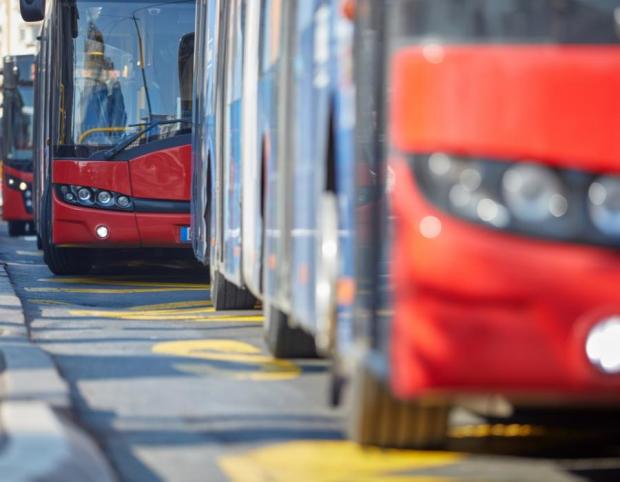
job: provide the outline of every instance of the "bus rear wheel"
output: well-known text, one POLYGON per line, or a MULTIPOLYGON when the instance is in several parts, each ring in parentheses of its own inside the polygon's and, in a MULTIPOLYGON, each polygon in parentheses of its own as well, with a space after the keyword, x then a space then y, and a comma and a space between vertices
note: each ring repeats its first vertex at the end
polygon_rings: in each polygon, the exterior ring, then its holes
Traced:
POLYGON ((317 352, 314 337, 301 329, 291 327, 288 322, 288 316, 280 310, 268 304, 265 308, 266 317, 265 324, 265 341, 270 352, 275 358, 313 358, 317 357, 317 352))
POLYGON ((352 384, 349 394, 349 417, 347 429, 350 440, 365 446, 376 446, 388 448, 433 449, 444 447, 447 439, 450 406, 445 402, 421 399, 412 401, 405 401, 396 399, 384 382, 367 369, 359 367, 353 376, 352 384))
POLYGON ((49 243, 44 243, 43 249, 44 255, 44 260, 51 272, 57 275, 79 275, 88 273, 91 269, 93 264, 93 258, 92 253, 85 249, 73 248, 61 248, 54 246, 49 243))
POLYGON ((238 287, 229 281, 219 272, 215 271, 211 277, 211 296, 213 305, 216 311, 227 310, 244 310, 251 309, 256 305, 256 300, 250 291, 238 287))
POLYGON ((8 228, 9 236, 14 237, 21 236, 26 234, 28 229, 28 223, 25 221, 8 221, 8 228))

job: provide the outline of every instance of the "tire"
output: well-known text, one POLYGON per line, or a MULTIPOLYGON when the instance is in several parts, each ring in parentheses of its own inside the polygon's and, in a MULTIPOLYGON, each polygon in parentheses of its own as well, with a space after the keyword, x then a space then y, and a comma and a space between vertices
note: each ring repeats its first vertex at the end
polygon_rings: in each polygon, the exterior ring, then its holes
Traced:
POLYGON ((317 358, 317 352, 314 337, 299 328, 293 328, 289 326, 288 320, 288 316, 276 308, 270 305, 265 305, 265 312, 266 317, 265 324, 265 341, 270 352, 275 358, 317 358))
POLYGON ((404 401, 396 399, 385 384, 367 369, 359 367, 354 374, 349 394, 349 404, 348 436, 351 440, 365 446, 377 446, 387 448, 440 449, 447 442, 449 405, 438 401, 421 399, 413 401, 404 401))
POLYGON ((245 310, 255 308, 256 300, 252 293, 245 289, 242 289, 230 282, 219 272, 215 271, 212 275, 211 280, 211 296, 213 305, 216 311, 233 310, 245 310))
POLYGON ((74 248, 61 248, 54 246, 52 242, 51 215, 51 200, 48 194, 44 207, 44 216, 45 222, 41 236, 43 255, 44 261, 52 273, 56 275, 82 275, 87 273, 92 269, 93 263, 93 252, 86 249, 74 248))
POLYGON ((43 249, 44 255, 44 260, 51 272, 56 275, 80 275, 87 274, 92 269, 93 263, 93 258, 92 253, 85 249, 71 248, 59 248, 54 246, 49 243, 44 243, 43 249))
POLYGON ((27 230, 27 222, 23 221, 8 221, 8 228, 9 236, 12 237, 22 236, 26 234, 27 230))

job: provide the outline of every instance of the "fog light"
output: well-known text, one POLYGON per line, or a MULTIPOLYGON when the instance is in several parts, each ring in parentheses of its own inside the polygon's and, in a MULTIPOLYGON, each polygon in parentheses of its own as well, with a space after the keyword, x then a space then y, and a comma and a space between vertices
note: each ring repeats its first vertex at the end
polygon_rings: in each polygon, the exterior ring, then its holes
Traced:
POLYGON ((97 195, 97 201, 101 204, 105 206, 109 205, 113 202, 113 198, 111 194, 109 192, 105 191, 100 191, 97 195))
POLYGON ((90 190, 86 188, 80 188, 77 194, 80 201, 88 201, 91 199, 92 195, 90 190))
POLYGON ((16 181, 14 180, 16 179, 10 178, 8 180, 8 185, 11 186, 15 185, 16 181))
POLYGON ((604 320, 595 325, 589 333, 586 342, 586 354, 591 364, 605 373, 610 374, 620 374, 620 316, 615 316, 604 320))
POLYGON ((28 187, 27 183, 22 181, 19 185, 19 190, 21 191, 25 191, 29 188, 28 187))
POLYGON ((109 230, 107 226, 106 226, 101 225, 96 228, 96 233, 97 237, 101 239, 105 239, 108 238, 109 234, 109 230))

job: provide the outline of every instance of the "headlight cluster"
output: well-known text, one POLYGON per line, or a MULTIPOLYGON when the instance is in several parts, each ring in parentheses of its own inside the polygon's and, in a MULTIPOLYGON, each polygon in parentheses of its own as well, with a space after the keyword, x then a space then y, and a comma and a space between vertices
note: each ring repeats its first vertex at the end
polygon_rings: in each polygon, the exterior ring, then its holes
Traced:
POLYGON ((31 213, 32 211, 32 184, 23 180, 16 178, 12 176, 7 176, 6 181, 8 187, 14 190, 18 191, 22 193, 23 200, 26 212, 31 213))
POLYGON ((129 196, 111 191, 101 189, 82 186, 70 185, 56 185, 56 192, 60 199, 70 204, 87 207, 112 210, 131 211, 135 208, 133 201, 129 196))
POLYGON ((411 159, 417 183, 424 196, 437 206, 455 216, 495 228, 543 238, 608 245, 617 245, 620 238, 620 177, 610 176, 599 176, 582 171, 554 169, 532 162, 509 163, 485 159, 454 156, 441 153, 428 155, 416 155, 411 159))

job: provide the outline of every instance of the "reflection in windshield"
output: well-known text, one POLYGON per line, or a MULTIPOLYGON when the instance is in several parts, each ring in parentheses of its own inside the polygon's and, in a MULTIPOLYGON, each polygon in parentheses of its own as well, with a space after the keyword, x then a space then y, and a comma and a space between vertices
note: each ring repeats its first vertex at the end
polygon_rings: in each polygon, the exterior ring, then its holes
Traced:
MULTIPOLYGON (((157 2, 119 2, 115 1, 92 3, 86 1, 77 3, 77 36, 73 43, 73 89, 64 88, 64 95, 73 97, 62 99, 67 106, 72 101, 72 115, 65 117, 72 138, 61 140, 65 144, 77 144, 93 146, 113 145, 123 138, 136 132, 140 125, 168 119, 191 119, 191 101, 188 108, 187 98, 191 100, 191 82, 187 82, 186 77, 191 75, 192 55, 187 55, 188 37, 194 30, 194 1, 157 2)), ((177 123, 156 128, 142 141, 171 136, 187 130, 187 124, 177 123)))
POLYGON ((14 89, 4 89, 4 102, 5 130, 6 152, 7 160, 14 161, 29 161, 32 159, 33 139, 33 87, 30 85, 21 85, 14 89))

